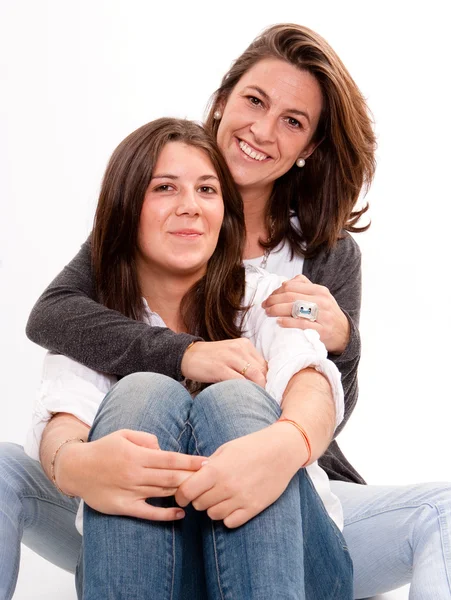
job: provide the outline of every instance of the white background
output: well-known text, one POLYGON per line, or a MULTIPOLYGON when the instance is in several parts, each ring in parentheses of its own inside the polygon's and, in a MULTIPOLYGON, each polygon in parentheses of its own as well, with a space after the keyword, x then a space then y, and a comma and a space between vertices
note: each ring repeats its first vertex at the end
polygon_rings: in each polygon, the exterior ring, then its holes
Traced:
MULTIPOLYGON (((23 442, 39 377, 43 351, 26 340, 24 329, 29 310, 45 286, 74 254, 90 230, 99 185, 106 163, 115 146, 135 128, 162 115, 202 119, 206 102, 230 64, 265 26, 278 22, 300 22, 320 32, 338 52, 365 95, 374 114, 379 144, 377 176, 368 197, 371 205, 371 230, 356 237, 363 252, 364 292, 361 325, 363 352, 360 371, 360 403, 339 442, 346 454, 370 483, 399 483, 450 479, 448 431, 451 399, 447 343, 451 335, 451 295, 449 279, 450 149, 449 36, 444 2, 300 2, 244 3, 124 1, 0 0, 0 216, 1 407, 0 441, 23 442)), ((74 598, 71 578, 25 551, 16 598, 74 598)))

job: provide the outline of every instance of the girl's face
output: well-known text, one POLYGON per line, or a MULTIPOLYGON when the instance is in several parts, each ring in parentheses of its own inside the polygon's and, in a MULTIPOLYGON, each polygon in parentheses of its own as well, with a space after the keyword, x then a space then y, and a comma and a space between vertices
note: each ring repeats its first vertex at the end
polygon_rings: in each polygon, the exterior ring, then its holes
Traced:
POLYGON ((315 148, 312 139, 320 118, 322 107, 322 95, 320 87, 315 77, 306 71, 302 71, 288 63, 278 59, 262 59, 241 77, 222 109, 222 116, 217 135, 217 140, 235 180, 242 192, 251 188, 272 189, 273 183, 290 169, 298 158, 307 158, 315 148))
POLYGON ((207 262, 214 252, 223 220, 224 208, 219 179, 208 156, 204 151, 181 142, 169 142, 164 147, 159 156, 143 202, 138 233, 138 254, 137 259, 138 269, 143 268, 155 274, 164 276, 168 274, 201 278, 204 274, 207 262))

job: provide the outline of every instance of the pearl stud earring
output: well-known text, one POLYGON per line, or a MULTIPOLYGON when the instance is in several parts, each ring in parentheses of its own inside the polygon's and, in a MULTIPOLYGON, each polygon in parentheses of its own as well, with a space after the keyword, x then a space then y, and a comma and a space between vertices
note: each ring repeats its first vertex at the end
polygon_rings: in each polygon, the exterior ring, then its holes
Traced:
POLYGON ((301 158, 298 158, 296 161, 296 163, 297 167, 301 168, 305 166, 305 159, 301 158))
POLYGON ((214 110, 213 118, 216 120, 220 120, 222 117, 222 112, 220 110, 216 110, 215 112, 214 110))

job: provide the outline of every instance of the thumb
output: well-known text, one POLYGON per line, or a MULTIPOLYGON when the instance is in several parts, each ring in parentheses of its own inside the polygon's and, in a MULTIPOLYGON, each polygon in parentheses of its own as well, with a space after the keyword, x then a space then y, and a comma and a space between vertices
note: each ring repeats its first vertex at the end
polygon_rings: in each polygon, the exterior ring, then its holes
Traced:
POLYGON ((121 432, 124 438, 137 445, 150 449, 154 449, 158 450, 160 449, 157 437, 153 434, 146 432, 142 431, 130 430, 122 430, 121 432))

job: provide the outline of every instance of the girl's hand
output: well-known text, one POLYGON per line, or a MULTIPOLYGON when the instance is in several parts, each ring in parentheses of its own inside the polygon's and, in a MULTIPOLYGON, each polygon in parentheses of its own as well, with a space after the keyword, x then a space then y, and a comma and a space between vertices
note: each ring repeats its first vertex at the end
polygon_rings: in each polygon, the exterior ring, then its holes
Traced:
POLYGON ((248 339, 244 338, 237 339, 212 342, 197 342, 185 352, 181 365, 182 374, 187 378, 197 382, 214 383, 232 379, 247 379, 265 388, 267 365, 265 360, 248 339))
POLYGON ((303 275, 299 275, 294 278, 283 283, 281 287, 275 290, 262 304, 268 316, 279 317, 278 322, 281 326, 286 328, 315 329, 329 352, 333 354, 341 354, 345 349, 349 341, 350 331, 349 321, 339 306, 327 287, 311 283, 308 278, 303 275), (317 303, 319 311, 317 321, 313 322, 303 318, 292 318, 291 313, 292 305, 295 300, 304 300, 317 303))
POLYGON ((62 447, 55 461, 55 478, 60 488, 68 494, 79 496, 91 507, 100 512, 115 515, 123 515, 152 520, 166 521, 183 518, 185 512, 178 507, 170 508, 155 507, 145 502, 147 498, 166 497, 174 495, 180 485, 194 472, 200 468, 205 458, 160 450, 156 436, 145 432, 126 430, 119 430, 98 440, 87 443, 70 443, 62 447))
POLYGON ((186 479, 176 492, 176 501, 181 506, 185 506, 191 501, 196 510, 205 510, 212 520, 223 520, 225 525, 230 528, 238 527, 251 519, 277 500, 285 490, 294 475, 307 458, 307 451, 299 434, 295 428, 282 428, 276 423, 262 430, 236 439, 221 446, 205 463, 201 470, 186 479))

